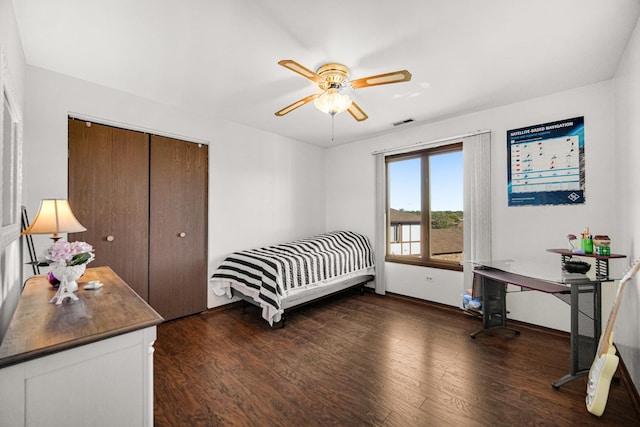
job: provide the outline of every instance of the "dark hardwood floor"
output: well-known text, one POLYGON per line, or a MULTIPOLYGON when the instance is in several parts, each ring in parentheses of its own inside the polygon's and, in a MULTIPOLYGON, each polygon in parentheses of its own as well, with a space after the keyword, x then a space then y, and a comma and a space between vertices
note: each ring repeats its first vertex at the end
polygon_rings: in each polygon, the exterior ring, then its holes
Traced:
POLYGON ((469 333, 481 327, 481 321, 457 310, 399 297, 378 295, 354 291, 290 312, 284 329, 270 329, 257 308, 238 305, 165 323, 159 326, 154 362, 155 398, 155 422, 157 426, 567 426, 637 426, 639 417, 623 377, 612 384, 606 409, 602 417, 593 416, 584 408, 586 377, 569 382, 556 391, 550 384, 567 373, 569 366, 569 338, 566 334, 519 326, 522 332, 518 337, 505 330, 492 330, 471 340, 469 333))

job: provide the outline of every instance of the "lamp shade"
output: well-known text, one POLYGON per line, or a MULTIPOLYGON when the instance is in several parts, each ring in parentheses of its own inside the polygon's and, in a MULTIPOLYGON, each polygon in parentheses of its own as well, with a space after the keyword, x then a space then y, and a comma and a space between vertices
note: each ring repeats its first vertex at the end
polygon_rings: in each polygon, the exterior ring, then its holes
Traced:
POLYGON ((323 112, 333 115, 343 112, 351 106, 352 102, 348 95, 341 94, 334 88, 328 89, 321 95, 314 100, 314 104, 317 109, 323 112))
POLYGON ((61 199, 42 199, 40 207, 32 223, 22 234, 52 234, 55 241, 61 237, 57 233, 70 233, 86 231, 86 228, 77 220, 72 211, 67 200, 61 199))

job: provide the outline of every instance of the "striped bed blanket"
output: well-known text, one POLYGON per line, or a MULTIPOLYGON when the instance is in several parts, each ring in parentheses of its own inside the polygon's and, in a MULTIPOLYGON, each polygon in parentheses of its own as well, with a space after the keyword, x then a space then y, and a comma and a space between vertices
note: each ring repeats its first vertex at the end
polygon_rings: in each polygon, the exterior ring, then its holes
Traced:
MULTIPOLYGON (((211 277, 211 281, 219 281, 225 283, 239 283, 250 289, 253 294, 253 298, 271 313, 267 319, 271 322, 273 313, 282 313, 281 300, 292 292, 341 276, 374 267, 374 253, 367 236, 348 231, 335 231, 282 244, 232 253, 226 257, 211 277)), ((275 320, 279 319, 279 314, 275 320)))

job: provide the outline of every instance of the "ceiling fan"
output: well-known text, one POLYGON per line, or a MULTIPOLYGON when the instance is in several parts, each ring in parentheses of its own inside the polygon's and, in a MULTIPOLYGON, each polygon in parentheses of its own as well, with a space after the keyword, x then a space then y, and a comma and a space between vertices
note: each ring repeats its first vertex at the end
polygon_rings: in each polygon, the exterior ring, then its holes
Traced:
POLYGON ((346 95, 339 92, 349 86, 354 89, 387 84, 411 81, 411 74, 406 70, 402 70, 353 80, 349 80, 349 68, 339 63, 330 63, 320 66, 316 72, 312 71, 292 60, 280 60, 278 64, 299 74, 317 84, 320 92, 310 95, 291 104, 276 112, 275 115, 281 117, 313 100, 317 109, 333 116, 347 110, 356 121, 363 121, 368 118, 367 114, 354 102, 346 95))

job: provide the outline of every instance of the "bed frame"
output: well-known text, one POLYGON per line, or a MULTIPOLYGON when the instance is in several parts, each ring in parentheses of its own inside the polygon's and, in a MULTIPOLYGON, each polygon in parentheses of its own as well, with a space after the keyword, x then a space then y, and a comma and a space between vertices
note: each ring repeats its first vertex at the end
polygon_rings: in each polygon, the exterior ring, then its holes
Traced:
MULTIPOLYGON (((299 308, 347 291, 359 287, 361 295, 364 295, 366 284, 374 280, 376 275, 370 274, 358 276, 349 278, 335 285, 329 290, 316 295, 303 295, 294 301, 290 301, 285 298, 282 303, 283 312, 280 321, 274 322, 270 325, 272 329, 284 328, 286 320, 287 313, 299 308)), ((249 296, 244 294, 233 287, 231 292, 233 296, 241 298, 243 302, 243 313, 248 305, 262 308, 259 303, 249 296)))
POLYGON ((225 257, 211 277, 213 292, 217 295, 237 296, 262 308, 262 316, 271 326, 281 327, 285 324, 282 318, 284 311, 351 288, 361 286, 373 280, 375 276, 375 261, 372 247, 368 238, 364 235, 350 231, 333 231, 331 232, 270 246, 234 252, 225 257))

